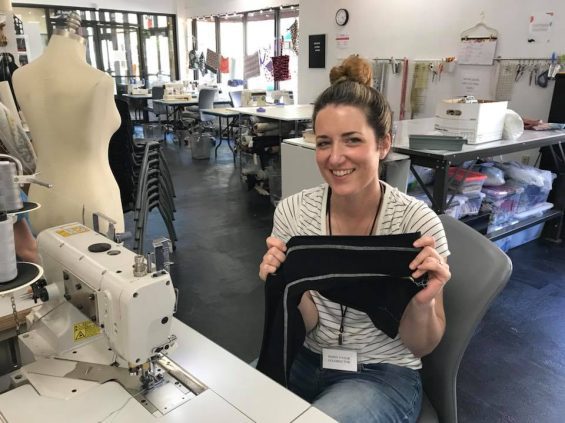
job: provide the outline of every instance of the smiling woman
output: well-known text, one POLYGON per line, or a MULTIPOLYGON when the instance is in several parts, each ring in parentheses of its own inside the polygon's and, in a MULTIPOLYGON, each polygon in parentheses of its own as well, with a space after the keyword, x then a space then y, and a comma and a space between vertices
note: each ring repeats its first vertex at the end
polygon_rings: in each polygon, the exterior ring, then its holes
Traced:
MULTIPOLYGON (((302 315, 307 333, 303 347, 292 364, 288 386, 293 391, 340 422, 375 421, 415 422, 420 412, 422 389, 418 370, 421 366, 420 358, 433 350, 441 339, 445 326, 442 289, 451 276, 446 261, 449 252, 442 225, 437 215, 422 202, 406 195, 379 179, 378 164, 389 152, 391 141, 391 114, 389 105, 382 95, 371 87, 371 68, 368 62, 352 55, 330 73, 331 85, 315 101, 313 118, 316 141, 316 159, 320 172, 327 183, 283 199, 275 211, 272 235, 267 240, 268 250, 264 256, 258 273, 264 281, 268 274, 276 272, 286 258, 287 244, 291 237, 302 235, 394 235, 418 232, 422 235, 412 245, 421 250, 409 266, 412 277, 416 279, 427 273, 428 279, 426 287, 412 297, 401 318, 398 334, 392 339, 375 325, 366 313, 331 301, 315 290, 304 292, 298 307, 302 315), (326 364, 322 371, 319 364, 336 348, 351 355, 356 372, 344 371, 326 364)), ((324 241, 332 244, 333 237, 324 241)))

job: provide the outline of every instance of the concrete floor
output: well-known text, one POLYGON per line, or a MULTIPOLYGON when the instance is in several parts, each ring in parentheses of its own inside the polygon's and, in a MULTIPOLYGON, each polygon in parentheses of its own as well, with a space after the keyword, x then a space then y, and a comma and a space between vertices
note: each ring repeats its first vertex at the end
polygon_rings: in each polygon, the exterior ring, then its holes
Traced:
MULTIPOLYGON (((178 318, 245 361, 250 361, 258 355, 262 335, 263 313, 263 286, 257 275, 258 266, 265 249, 265 239, 271 231, 273 209, 268 199, 248 190, 240 180, 238 167, 234 165, 230 151, 222 144, 217 160, 192 161, 189 148, 168 144, 165 149, 177 193, 175 203, 177 208, 175 226, 179 238, 172 268, 173 282, 179 290, 178 318)), ((565 414, 565 248, 535 241, 509 252, 514 264, 514 273, 507 287, 495 301, 476 333, 463 359, 458 380, 459 418, 461 422, 563 422, 565 414)), ((167 233, 156 209, 150 215, 147 241, 167 233)))

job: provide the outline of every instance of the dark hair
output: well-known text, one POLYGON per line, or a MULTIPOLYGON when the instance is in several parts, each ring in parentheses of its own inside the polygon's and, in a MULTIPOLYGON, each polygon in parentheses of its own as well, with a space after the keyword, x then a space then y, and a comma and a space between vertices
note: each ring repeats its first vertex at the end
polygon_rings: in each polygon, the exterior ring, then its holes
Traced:
POLYGON ((330 73, 330 81, 332 85, 322 92, 315 102, 312 119, 315 131, 315 121, 318 113, 328 105, 344 105, 357 107, 364 113, 368 123, 373 130, 378 141, 391 132, 392 128, 392 115, 390 107, 387 101, 381 93, 371 87, 372 81, 372 67, 367 61, 355 55, 346 58, 341 65, 333 67, 330 73))

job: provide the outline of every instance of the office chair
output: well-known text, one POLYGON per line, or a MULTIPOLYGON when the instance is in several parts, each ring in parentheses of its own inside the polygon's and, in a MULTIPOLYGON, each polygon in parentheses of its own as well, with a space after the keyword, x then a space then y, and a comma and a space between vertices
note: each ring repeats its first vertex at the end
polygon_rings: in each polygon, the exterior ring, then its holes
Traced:
MULTIPOLYGON (((206 131, 212 132, 214 128, 214 124, 215 116, 202 113, 202 110, 206 109, 210 109, 214 107, 214 100, 217 94, 218 90, 209 88, 203 88, 199 90, 198 103, 198 111, 188 111, 182 113, 182 117, 188 121, 190 128, 190 134, 197 132, 201 135, 206 131)), ((186 139, 184 144, 187 144, 186 139)))
POLYGON ((229 94, 231 102, 231 107, 241 107, 241 101, 242 91, 230 91, 229 94))
POLYGON ((465 224, 446 215, 439 216, 445 229, 451 254, 448 259, 452 276, 444 290, 444 300, 446 319, 446 331, 442 340, 433 352, 422 359, 423 365, 421 373, 425 395, 418 423, 438 422, 447 423, 457 423, 457 404, 456 381, 460 362, 476 328, 493 300, 503 289, 512 274, 512 263, 506 254, 485 237, 465 224))

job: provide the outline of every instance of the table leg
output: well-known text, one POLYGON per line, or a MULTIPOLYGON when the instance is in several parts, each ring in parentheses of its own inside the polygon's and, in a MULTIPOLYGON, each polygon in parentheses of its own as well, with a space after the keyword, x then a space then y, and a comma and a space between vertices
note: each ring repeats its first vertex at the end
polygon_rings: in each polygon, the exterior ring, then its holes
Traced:
MULTIPOLYGON (((217 153, 218 149, 222 143, 223 138, 222 137, 222 118, 221 116, 217 116, 219 117, 219 141, 215 149, 215 157, 217 160, 217 153)), ((229 144, 229 139, 228 141, 228 146, 229 144)))

